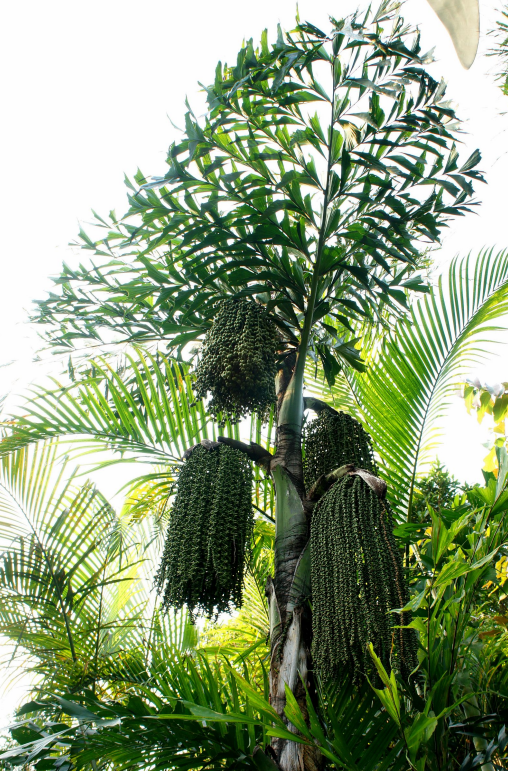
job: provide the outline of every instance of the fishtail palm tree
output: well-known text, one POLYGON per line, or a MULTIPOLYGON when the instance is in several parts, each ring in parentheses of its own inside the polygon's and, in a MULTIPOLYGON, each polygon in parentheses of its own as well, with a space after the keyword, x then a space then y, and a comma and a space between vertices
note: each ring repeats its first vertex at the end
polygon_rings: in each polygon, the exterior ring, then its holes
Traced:
MULTIPOLYGON (((444 88, 426 73, 417 38, 386 3, 374 14, 333 21, 330 35, 304 23, 270 47, 265 35, 257 51, 250 42, 240 51, 235 68, 218 66, 214 84, 208 88, 209 114, 201 123, 189 110, 183 140, 170 148, 167 175, 149 182, 138 174, 127 218, 102 223, 107 235, 96 243, 82 233, 83 245, 99 258, 92 266, 66 267, 58 281, 61 291, 39 305, 38 320, 48 325, 48 340, 61 350, 103 339, 142 344, 121 374, 108 359, 96 361, 78 382, 37 394, 2 446, 7 453, 46 436, 72 435, 159 464, 177 464, 186 444, 218 436, 204 404, 192 396, 188 345, 201 341, 213 323, 219 300, 254 296, 268 310, 279 331, 281 343, 277 382, 277 407, 265 432, 263 457, 247 443, 241 448, 269 469, 275 492, 275 505, 270 479, 256 473, 256 505, 275 522, 274 577, 268 584, 271 649, 270 684, 273 754, 264 761, 284 769, 315 768, 322 762, 315 746, 290 739, 298 722, 291 704, 308 711, 304 684, 313 679, 310 655, 311 612, 297 600, 308 593, 310 571, 308 546, 310 507, 303 480, 301 440, 305 375, 311 361, 327 382, 320 395, 351 404, 373 434, 398 514, 410 511, 414 475, 429 418, 435 418, 473 336, 506 308, 507 268, 505 256, 484 255, 477 264, 472 289, 467 274, 469 261, 452 266, 448 300, 444 289, 413 305, 406 319, 410 292, 428 290, 418 272, 424 264, 423 246, 436 241, 448 218, 468 211, 479 153, 460 164, 454 141, 455 115, 444 99, 444 88), (362 361, 356 331, 395 324, 396 328, 374 352, 366 350, 362 361), (390 432, 381 430, 388 417, 390 432)), ((163 500, 171 490, 172 472, 167 467, 142 478, 153 500, 163 500)), ((263 432, 261 421, 253 418, 249 432, 259 447, 263 432)), ((241 440, 239 425, 228 427, 229 439, 241 440)), ((313 399, 307 405, 321 410, 327 405, 313 399)))

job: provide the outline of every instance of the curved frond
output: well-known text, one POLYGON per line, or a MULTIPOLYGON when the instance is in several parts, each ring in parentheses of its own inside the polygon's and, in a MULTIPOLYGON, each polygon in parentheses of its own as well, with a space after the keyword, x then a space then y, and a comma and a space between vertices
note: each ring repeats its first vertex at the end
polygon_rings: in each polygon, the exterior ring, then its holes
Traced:
POLYGON ((120 533, 118 518, 109 504, 91 483, 78 484, 77 471, 71 472, 65 459, 59 464, 56 445, 39 444, 34 447, 20 449, 2 458, 0 467, 0 632, 16 646, 15 654, 29 659, 28 669, 43 676, 45 688, 65 690, 99 681, 117 660, 123 650, 140 646, 144 627, 143 618, 148 594, 140 589, 139 552, 135 540, 120 533))
MULTIPOLYGON (((151 470, 130 480, 126 505, 135 521, 147 515, 164 518, 174 486, 182 456, 187 448, 207 438, 214 439, 220 434, 261 444, 273 452, 275 437, 275 409, 271 411, 266 425, 254 414, 240 424, 218 427, 206 413, 204 401, 194 398, 189 365, 135 348, 135 354, 126 357, 125 365, 115 369, 106 358, 91 362, 88 372, 76 381, 50 389, 38 387, 23 406, 22 414, 9 421, 8 430, 0 443, 0 457, 8 457, 20 448, 51 439, 64 439, 75 454, 109 451, 109 458, 97 461, 96 468, 104 468, 112 464, 140 462, 151 466, 151 470)), ((254 501, 256 508, 270 519, 274 508, 274 495, 271 480, 257 466, 254 470, 254 501)))
POLYGON ((381 460, 391 495, 399 517, 411 519, 411 499, 418 465, 428 460, 438 438, 439 421, 446 411, 451 394, 471 365, 479 361, 496 331, 500 330, 499 321, 508 311, 508 252, 495 253, 491 250, 482 252, 476 260, 472 256, 452 261, 447 277, 441 277, 435 290, 414 304, 407 318, 399 322, 394 332, 387 337, 374 357, 366 374, 353 376, 353 387, 362 407, 365 425, 372 436, 381 460))
POLYGON ((144 674, 144 678, 123 700, 103 698, 88 690, 78 697, 70 695, 64 699, 53 696, 28 705, 26 710, 37 714, 38 723, 23 721, 17 725, 17 737, 20 745, 10 749, 0 758, 24 765, 30 757, 36 756, 38 762, 60 765, 71 755, 81 767, 103 767, 105 761, 120 771, 137 767, 159 769, 209 769, 213 771, 224 769, 252 771, 258 767, 252 756, 256 746, 265 747, 269 742, 268 730, 274 719, 284 728, 283 723, 267 702, 268 679, 266 675, 261 683, 253 683, 246 671, 240 685, 231 668, 223 661, 210 661, 202 654, 184 656, 168 648, 162 648, 144 674), (242 685, 249 689, 248 696, 243 692, 242 685), (248 700, 254 694, 253 704, 248 700))
POLYGON ((207 437, 207 419, 202 401, 195 402, 187 367, 160 355, 156 357, 137 348, 134 356, 127 356, 127 366, 116 371, 105 358, 94 361, 89 375, 75 382, 63 385, 55 381, 54 389, 36 388, 32 397, 26 401, 24 414, 16 418, 14 426, 0 446, 3 452, 44 439, 55 437, 76 438, 80 444, 87 444, 94 449, 111 449, 153 462, 178 460, 188 446, 207 437))

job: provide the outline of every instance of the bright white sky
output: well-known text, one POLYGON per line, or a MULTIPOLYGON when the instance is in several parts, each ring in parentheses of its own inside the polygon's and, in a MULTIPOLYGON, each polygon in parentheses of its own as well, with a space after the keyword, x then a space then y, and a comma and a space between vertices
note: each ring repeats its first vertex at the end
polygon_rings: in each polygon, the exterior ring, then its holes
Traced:
MULTIPOLYGON (((254 3, 225 0, 218 4, 202 0, 184 3, 173 0, 88 0, 77 4, 64 0, 30 1, 4 4, 1 16, 0 62, 3 73, 0 214, 1 219, 0 288, 0 394, 41 376, 31 359, 37 346, 34 332, 25 323, 32 299, 44 297, 50 287, 49 276, 58 273, 62 261, 76 259, 67 244, 75 238, 79 224, 88 222, 91 208, 105 215, 112 208, 125 211, 124 172, 131 176, 139 165, 146 176, 163 174, 166 150, 175 133, 169 120, 181 125, 186 95, 191 102, 199 101, 197 81, 211 82, 217 60, 233 62, 244 37, 258 41, 265 26, 274 39, 277 21, 287 30, 295 23, 295 0, 258 0, 254 3)), ((482 205, 478 213, 456 222, 445 237, 440 262, 444 267, 456 253, 475 252, 485 246, 506 247, 506 207, 508 97, 503 97, 494 83, 494 62, 483 55, 491 44, 484 34, 491 25, 500 4, 497 0, 481 0, 482 36, 479 57, 469 72, 460 67, 447 34, 424 0, 406 0, 405 18, 421 27, 424 48, 436 47, 433 74, 449 81, 448 95, 458 104, 458 113, 464 120, 466 153, 479 146, 489 184, 478 189, 482 205)), ((469 482, 479 481, 487 429, 466 414, 462 403, 457 399, 446 423, 447 436, 438 454, 456 476, 469 482)), ((327 30, 327 13, 337 16, 354 11, 356 0, 300 0, 300 16, 327 30)), ((505 350, 476 373, 484 381, 508 380, 505 350)))

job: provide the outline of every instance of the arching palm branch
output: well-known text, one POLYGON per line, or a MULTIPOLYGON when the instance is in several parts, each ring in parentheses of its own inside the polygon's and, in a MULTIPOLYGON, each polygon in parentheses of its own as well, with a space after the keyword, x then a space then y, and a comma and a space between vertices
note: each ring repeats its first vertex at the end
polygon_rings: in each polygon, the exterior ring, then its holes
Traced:
MULTIPOLYGON (((131 480, 128 500, 132 516, 139 516, 143 510, 164 515, 185 450, 203 439, 215 440, 220 432, 234 438, 254 441, 273 450, 274 434, 273 413, 266 427, 254 416, 240 426, 227 424, 221 429, 207 417, 203 401, 196 399, 193 393, 188 365, 135 348, 121 368, 114 369, 110 361, 102 359, 91 362, 82 376, 64 384, 55 381, 54 389, 36 388, 24 406, 23 414, 8 423, 9 430, 0 445, 0 454, 8 454, 12 451, 47 439, 64 437, 71 450, 94 452, 109 451, 108 460, 98 463, 99 467, 121 462, 149 464, 151 470, 131 480)), ((269 513, 273 506, 271 483, 263 472, 256 467, 254 503, 259 510, 269 513)))
POLYGON ((370 354, 368 371, 364 374, 344 371, 331 389, 325 380, 310 382, 314 393, 320 386, 325 397, 339 408, 354 412, 361 419, 372 436, 383 467, 383 475, 389 483, 389 494, 400 518, 410 521, 413 489, 418 468, 430 458, 438 440, 440 424, 453 393, 464 379, 470 367, 482 359, 486 346, 491 342, 508 310, 508 253, 489 250, 478 255, 454 260, 447 273, 441 276, 435 290, 413 304, 409 312, 370 354))
POLYGON ((110 505, 91 482, 82 483, 77 469, 70 471, 68 459, 58 460, 58 444, 49 442, 22 448, 2 457, 0 467, 0 632, 15 646, 11 664, 15 674, 17 660, 22 659, 24 671, 31 671, 43 688, 62 693, 85 687, 100 691, 115 683, 127 682, 146 660, 146 642, 163 624, 165 636, 174 644, 187 645, 189 640, 184 618, 159 619, 144 573, 147 540, 139 528, 126 529, 110 505))

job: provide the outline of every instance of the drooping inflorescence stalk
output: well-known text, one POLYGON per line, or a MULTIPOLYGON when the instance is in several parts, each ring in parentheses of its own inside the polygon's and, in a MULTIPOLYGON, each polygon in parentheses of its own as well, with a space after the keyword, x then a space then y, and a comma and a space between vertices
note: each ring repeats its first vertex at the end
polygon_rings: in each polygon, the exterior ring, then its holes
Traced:
POLYGON ((386 668, 394 666, 407 678, 416 665, 416 637, 413 629, 393 629, 394 625, 409 624, 409 613, 396 614, 390 611, 403 607, 409 600, 408 588, 404 579, 401 554, 394 540, 392 518, 388 507, 360 476, 346 476, 334 484, 315 506, 311 526, 311 572, 313 615, 313 636, 312 651, 315 668, 324 679, 350 676, 357 682, 365 675, 376 678, 373 664, 367 648, 370 642, 386 668))
POLYGON ((278 343, 277 328, 265 308, 258 303, 245 299, 219 301, 213 323, 206 335, 196 373, 196 394, 203 399, 209 392, 212 397, 208 405, 209 412, 216 418, 222 413, 222 419, 237 422, 248 413, 256 412, 263 419, 275 401, 276 354, 278 343))
POLYGON ((332 412, 324 410, 320 413, 318 417, 305 425, 303 434, 305 453, 303 464, 305 486, 307 491, 320 476, 349 463, 377 475, 377 469, 373 456, 370 438, 359 422, 349 415, 343 412, 332 412))
POLYGON ((199 445, 193 451, 182 468, 178 480, 176 497, 171 511, 165 546, 160 566, 155 579, 156 588, 163 596, 163 606, 180 608, 186 603, 191 613, 200 612, 210 616, 241 606, 246 553, 253 526, 251 495, 252 483, 252 466, 244 453, 225 445, 209 450, 199 445))

